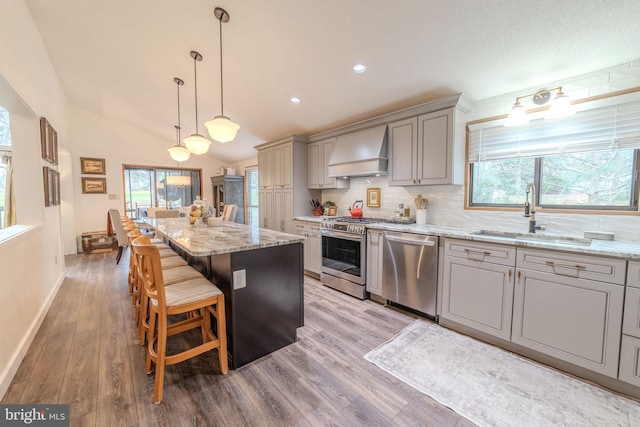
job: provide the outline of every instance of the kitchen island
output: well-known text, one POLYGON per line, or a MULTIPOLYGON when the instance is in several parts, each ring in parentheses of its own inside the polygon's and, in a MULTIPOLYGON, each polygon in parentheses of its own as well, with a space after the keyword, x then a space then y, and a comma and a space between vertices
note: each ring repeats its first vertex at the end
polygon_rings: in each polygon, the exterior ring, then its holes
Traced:
POLYGON ((149 219, 144 222, 156 231, 157 237, 162 238, 194 267, 221 289, 225 296, 229 362, 230 368, 235 369, 296 341, 297 328, 303 326, 304 318, 303 293, 303 237, 243 224, 224 222, 220 226, 200 225, 191 225, 186 218, 149 219))

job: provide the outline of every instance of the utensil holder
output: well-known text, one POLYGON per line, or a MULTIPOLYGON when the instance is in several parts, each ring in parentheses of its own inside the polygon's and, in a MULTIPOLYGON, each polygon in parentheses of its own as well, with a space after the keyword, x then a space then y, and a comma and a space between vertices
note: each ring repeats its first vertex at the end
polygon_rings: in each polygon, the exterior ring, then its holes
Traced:
POLYGON ((426 225, 427 216, 427 212, 426 209, 417 209, 416 212, 416 224, 419 225, 426 225))
POLYGON ((315 208, 312 210, 313 214, 313 216, 322 216, 324 212, 324 211, 323 207, 318 207, 320 208, 315 208))

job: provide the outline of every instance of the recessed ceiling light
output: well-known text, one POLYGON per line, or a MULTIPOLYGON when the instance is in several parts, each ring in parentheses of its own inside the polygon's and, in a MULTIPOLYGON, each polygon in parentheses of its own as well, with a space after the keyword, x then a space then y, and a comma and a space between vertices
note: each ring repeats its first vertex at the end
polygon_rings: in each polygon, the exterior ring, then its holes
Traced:
POLYGON ((361 61, 357 61, 353 64, 352 68, 354 72, 360 74, 360 73, 364 73, 366 71, 367 67, 365 63, 361 61))
POLYGON ((301 103, 301 99, 297 97, 296 98, 295 96, 290 98, 290 101, 295 104, 299 104, 301 103))

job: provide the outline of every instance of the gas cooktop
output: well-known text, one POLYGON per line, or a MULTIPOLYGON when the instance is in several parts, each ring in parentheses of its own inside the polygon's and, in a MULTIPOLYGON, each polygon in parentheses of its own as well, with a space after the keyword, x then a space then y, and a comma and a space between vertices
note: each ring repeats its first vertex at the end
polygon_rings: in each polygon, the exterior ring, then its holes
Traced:
POLYGON ((327 230, 334 230, 343 231, 354 234, 365 234, 366 230, 366 225, 377 223, 414 223, 415 219, 405 220, 406 221, 392 219, 368 217, 359 218, 355 218, 348 216, 344 216, 340 217, 328 217, 324 219, 321 224, 321 228, 327 230))

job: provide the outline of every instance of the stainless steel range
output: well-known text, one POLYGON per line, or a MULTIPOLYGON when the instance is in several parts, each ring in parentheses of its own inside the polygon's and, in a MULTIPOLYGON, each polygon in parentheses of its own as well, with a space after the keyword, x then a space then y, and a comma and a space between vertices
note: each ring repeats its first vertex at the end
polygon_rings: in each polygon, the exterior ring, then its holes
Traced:
POLYGON ((369 296, 366 291, 366 224, 388 221, 380 218, 366 218, 336 217, 336 218, 324 220, 321 224, 322 254, 321 283, 360 299, 365 299, 369 296))

